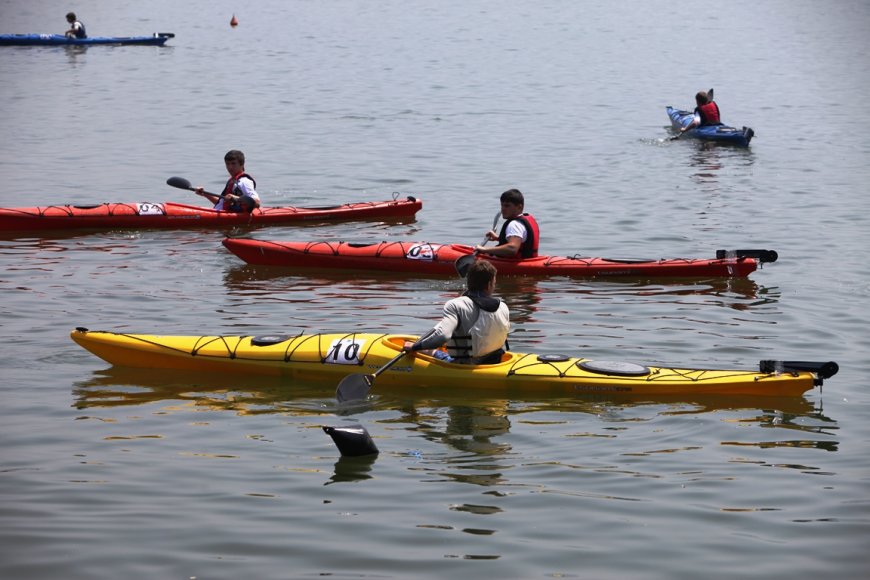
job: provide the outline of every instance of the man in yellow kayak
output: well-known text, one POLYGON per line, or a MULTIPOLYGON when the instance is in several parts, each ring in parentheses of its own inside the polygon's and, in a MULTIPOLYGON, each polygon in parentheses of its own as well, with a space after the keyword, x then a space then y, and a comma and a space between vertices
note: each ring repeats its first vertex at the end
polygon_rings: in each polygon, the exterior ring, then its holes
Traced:
POLYGON ((496 268, 489 261, 479 260, 470 266, 466 277, 467 291, 461 296, 450 300, 444 305, 442 318, 435 327, 413 344, 409 341, 404 344, 403 350, 412 354, 417 351, 435 349, 446 344, 447 353, 437 350, 427 353, 446 361, 464 364, 497 364, 505 350, 508 333, 510 329, 509 310, 504 302, 492 296, 496 282, 496 268))

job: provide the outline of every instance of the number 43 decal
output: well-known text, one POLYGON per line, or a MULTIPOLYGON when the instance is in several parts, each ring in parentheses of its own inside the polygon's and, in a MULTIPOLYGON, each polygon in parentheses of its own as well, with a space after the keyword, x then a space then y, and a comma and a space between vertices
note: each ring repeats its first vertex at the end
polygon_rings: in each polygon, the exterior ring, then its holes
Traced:
POLYGON ((360 365, 359 354, 366 341, 363 339, 355 339, 344 338, 334 340, 331 344, 323 363, 331 364, 360 365))

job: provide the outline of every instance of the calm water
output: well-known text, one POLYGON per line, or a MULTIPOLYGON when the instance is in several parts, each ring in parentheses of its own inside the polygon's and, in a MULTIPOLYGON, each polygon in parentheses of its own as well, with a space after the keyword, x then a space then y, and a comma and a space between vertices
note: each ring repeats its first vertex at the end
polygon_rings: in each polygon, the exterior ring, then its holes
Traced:
MULTIPOLYGON (((0 83, 5 111, 0 152, 0 206, 198 199, 164 183, 175 174, 215 189, 224 182, 222 155, 230 147, 244 150, 266 203, 299 205, 389 198, 393 192, 422 196, 425 208, 411 224, 358 223, 235 233, 275 239, 480 241, 504 188, 519 187, 542 225, 545 253, 633 257, 709 256, 719 248, 776 248, 781 258, 745 280, 684 283, 501 280, 499 291, 512 307, 514 349, 651 363, 752 367, 762 358, 838 360, 841 373, 798 399, 627 400, 517 396, 503 400, 464 384, 438 390, 376 391, 371 408, 349 417, 337 412, 331 391, 312 385, 112 368, 74 345, 67 336, 73 327, 170 334, 259 334, 304 329, 425 331, 437 318, 441 303, 461 290, 460 281, 364 276, 304 277, 291 271, 248 267, 221 248, 221 232, 121 232, 0 240, 0 331, 5 342, 0 419, 0 576, 8 578, 407 578, 472 577, 531 578, 866 577, 870 528, 870 375, 868 231, 870 164, 867 109, 870 6, 866 1, 738 1, 706 14, 662 2, 263 1, 242 6, 224 0, 76 5, 91 35, 178 34, 167 47, 9 48, 0 49, 0 83), (748 151, 667 140, 665 105, 690 107, 695 91, 713 86, 727 123, 752 126, 758 135, 748 151), (321 425, 364 423, 382 451, 375 459, 342 460, 321 425)), ((0 0, 0 33, 62 32, 66 9, 51 2, 0 0)))

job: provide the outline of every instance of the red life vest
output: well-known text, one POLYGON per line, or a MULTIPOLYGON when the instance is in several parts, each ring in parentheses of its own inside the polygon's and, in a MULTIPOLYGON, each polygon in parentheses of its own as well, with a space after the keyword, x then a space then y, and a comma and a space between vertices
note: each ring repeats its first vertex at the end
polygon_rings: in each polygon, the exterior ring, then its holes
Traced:
POLYGON ((519 216, 506 220, 501 229, 499 237, 499 244, 503 244, 507 243, 506 231, 508 225, 511 221, 518 220, 525 226, 527 234, 526 239, 522 244, 518 253, 518 257, 525 258, 532 258, 538 256, 539 239, 539 228, 535 218, 530 214, 524 213, 519 216))
MULTIPOLYGON (((222 195, 232 194, 235 195, 240 195, 237 191, 237 186, 238 182, 242 177, 246 177, 252 181, 256 190, 256 182, 252 176, 244 172, 240 172, 240 173, 232 177, 228 180, 222 193, 222 195)), ((238 201, 234 201, 228 205, 224 203, 224 210, 232 212, 240 212, 244 209, 238 201)))
POLYGON ((700 106, 696 109, 701 118, 701 126, 713 125, 717 125, 721 124, 720 117, 720 112, 717 104, 713 101, 700 106))

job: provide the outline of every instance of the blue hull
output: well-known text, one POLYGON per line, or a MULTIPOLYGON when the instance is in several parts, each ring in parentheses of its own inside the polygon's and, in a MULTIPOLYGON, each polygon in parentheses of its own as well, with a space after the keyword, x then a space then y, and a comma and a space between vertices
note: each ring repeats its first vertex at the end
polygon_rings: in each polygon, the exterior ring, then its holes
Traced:
MULTIPOLYGON (((708 141, 727 143, 745 147, 749 145, 754 133, 753 129, 744 126, 740 129, 723 125, 697 127, 685 132, 682 136, 708 141)), ((673 128, 678 131, 692 122, 693 112, 678 110, 668 106, 666 110, 673 128)))
POLYGON ((49 46, 62 45, 66 46, 73 45, 152 45, 161 46, 170 38, 174 37, 174 33, 155 33, 150 36, 126 37, 90 37, 82 39, 74 38, 69 38, 63 35, 49 34, 0 34, 0 46, 49 46))

